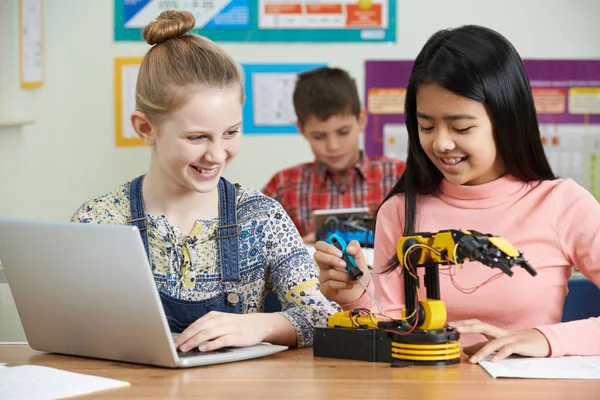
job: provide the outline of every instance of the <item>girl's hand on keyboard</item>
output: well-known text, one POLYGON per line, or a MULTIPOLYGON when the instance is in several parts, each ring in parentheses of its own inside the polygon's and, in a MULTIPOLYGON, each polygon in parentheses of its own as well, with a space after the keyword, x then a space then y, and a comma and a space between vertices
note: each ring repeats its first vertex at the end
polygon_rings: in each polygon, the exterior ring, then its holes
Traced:
POLYGON ((292 346, 296 345, 296 334, 293 326, 289 320, 280 314, 274 313, 233 314, 212 311, 196 321, 180 334, 175 341, 175 347, 185 352, 197 347, 201 351, 210 351, 225 347, 248 347, 266 341, 271 343, 292 346))

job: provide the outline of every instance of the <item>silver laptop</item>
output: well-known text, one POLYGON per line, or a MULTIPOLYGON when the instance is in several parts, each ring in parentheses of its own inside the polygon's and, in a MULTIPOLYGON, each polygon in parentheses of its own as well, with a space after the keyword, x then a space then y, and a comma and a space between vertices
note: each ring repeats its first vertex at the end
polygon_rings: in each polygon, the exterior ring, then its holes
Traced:
POLYGON ((0 258, 29 344, 34 350, 168 367, 188 367, 230 362, 267 356, 284 350, 288 347, 265 343, 243 348, 230 348, 204 353, 197 351, 179 354, 174 345, 173 340, 137 227, 63 222, 47 222, 0 219, 0 258))

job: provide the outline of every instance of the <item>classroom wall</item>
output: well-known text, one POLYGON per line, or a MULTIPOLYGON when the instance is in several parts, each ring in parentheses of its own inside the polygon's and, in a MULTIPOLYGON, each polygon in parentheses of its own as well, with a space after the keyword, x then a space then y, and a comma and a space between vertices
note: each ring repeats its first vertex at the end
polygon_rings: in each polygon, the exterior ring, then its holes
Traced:
MULTIPOLYGON (((113 61, 114 56, 142 56, 149 47, 143 43, 113 43, 113 1, 45 0, 45 86, 33 91, 20 91, 18 69, 18 0, 0 0, 0 119, 33 118, 35 122, 22 128, 0 128, 0 216, 46 219, 67 219, 83 201, 116 188, 119 184, 145 171, 149 160, 149 148, 116 148, 114 144, 113 61)), ((470 23, 485 25, 500 31, 511 40, 524 58, 600 58, 600 0, 452 0, 398 0, 398 43, 391 44, 222 44, 240 62, 323 62, 348 69, 355 76, 362 94, 363 80, 363 64, 366 59, 413 59, 429 36, 439 29, 470 23)), ((259 189, 276 170, 299 162, 313 160, 308 146, 299 135, 244 135, 241 153, 225 173, 228 179, 259 189)))

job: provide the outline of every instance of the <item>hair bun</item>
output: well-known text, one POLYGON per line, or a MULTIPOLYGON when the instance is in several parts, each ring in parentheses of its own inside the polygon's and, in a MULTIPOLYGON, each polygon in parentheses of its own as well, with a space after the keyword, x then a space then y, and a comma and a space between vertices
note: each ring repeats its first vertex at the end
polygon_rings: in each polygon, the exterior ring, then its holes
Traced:
POLYGON ((143 30, 142 34, 144 39, 148 44, 153 45, 163 42, 167 40, 183 36, 195 27, 195 18, 191 13, 186 11, 166 10, 161 13, 156 19, 148 24, 143 30))

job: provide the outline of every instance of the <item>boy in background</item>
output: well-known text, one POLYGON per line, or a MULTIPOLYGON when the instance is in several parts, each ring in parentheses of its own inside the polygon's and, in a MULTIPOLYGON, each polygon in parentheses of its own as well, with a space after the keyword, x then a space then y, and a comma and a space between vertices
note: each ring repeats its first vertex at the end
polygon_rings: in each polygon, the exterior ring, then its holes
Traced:
POLYGON ((360 133, 364 130, 367 120, 367 114, 361 105, 355 81, 346 71, 338 68, 323 67, 299 74, 293 96, 298 128, 310 145, 315 157, 314 162, 300 164, 277 172, 262 190, 264 194, 279 201, 291 217, 305 242, 312 244, 315 240, 315 230, 312 219, 312 211, 320 209, 329 209, 367 207, 373 214, 382 201, 403 173, 405 166, 403 161, 385 157, 368 157, 359 147, 360 133))

